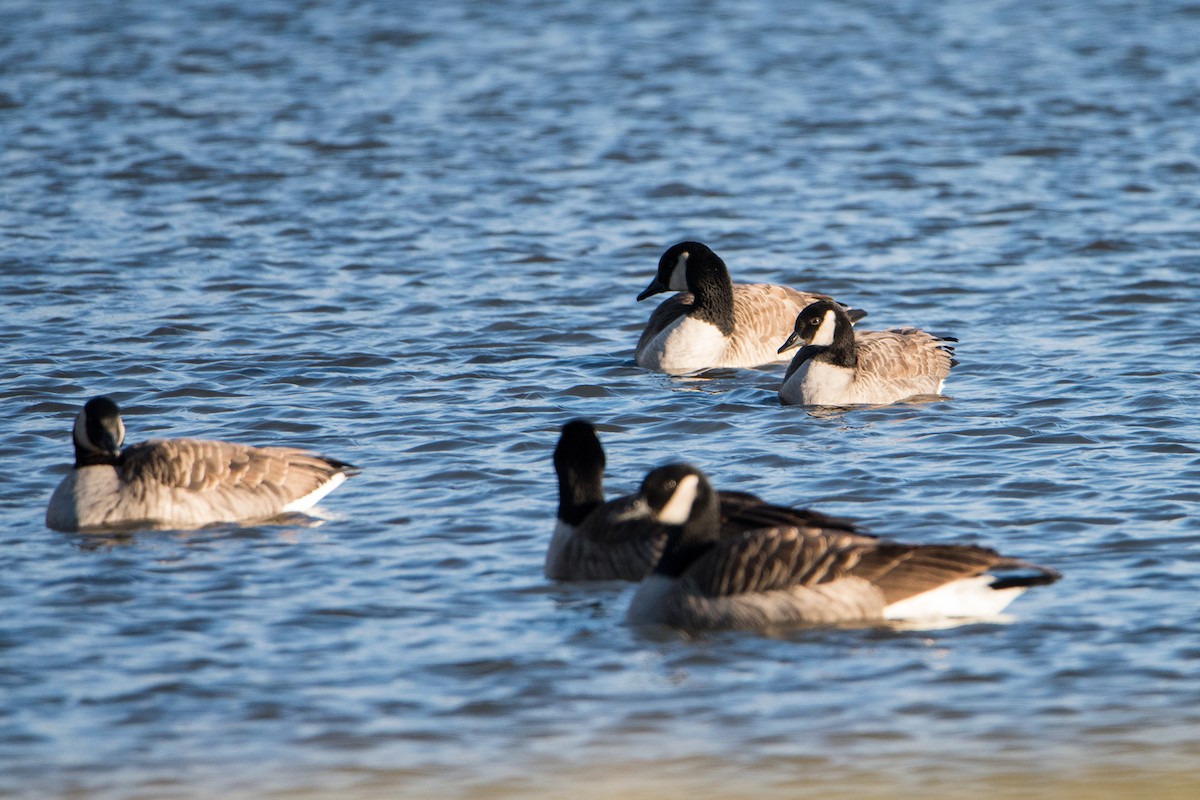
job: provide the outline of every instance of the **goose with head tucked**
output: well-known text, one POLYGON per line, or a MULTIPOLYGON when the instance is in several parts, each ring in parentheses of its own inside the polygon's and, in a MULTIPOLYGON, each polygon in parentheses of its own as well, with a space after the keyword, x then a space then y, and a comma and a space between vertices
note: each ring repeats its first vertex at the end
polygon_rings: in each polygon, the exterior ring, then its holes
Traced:
POLYGON ((673 464, 652 471, 643 482, 640 493, 655 520, 671 528, 665 549, 652 574, 637 587, 627 615, 632 624, 658 624, 693 630, 735 629, 764 630, 808 625, 886 622, 944 623, 950 619, 992 619, 1028 587, 1055 582, 1060 575, 1055 570, 1004 556, 988 548, 970 545, 925 545, 890 542, 844 532, 792 526, 757 529, 734 536, 720 535, 716 498, 705 476, 689 464, 673 464))
POLYGON ((781 354, 800 346, 787 370, 779 391, 780 401, 786 405, 844 406, 889 404, 920 396, 940 394, 951 368, 958 363, 954 358, 953 338, 936 336, 914 328, 907 328, 878 331, 856 331, 850 318, 838 304, 822 300, 811 304, 798 314, 792 332, 778 349, 781 354))
MULTIPOLYGON (((793 328, 796 315, 810 303, 829 296, 805 292, 781 285, 733 283, 724 261, 706 245, 688 240, 671 246, 661 256, 655 278, 636 300, 667 291, 679 292, 661 303, 651 316, 635 349, 635 363, 647 369, 672 375, 686 375, 717 368, 753 367, 787 359, 778 353, 778 344, 793 328)), ((866 316, 866 312, 851 308, 847 313, 852 320, 866 316)))
POLYGON ((159 439, 122 447, 125 431, 117 404, 105 396, 89 400, 78 415, 73 430, 75 464, 53 493, 46 514, 46 526, 61 531, 149 528, 195 528, 220 522, 266 521, 287 513, 307 511, 358 470, 349 464, 291 447, 254 447, 226 442, 191 439, 159 439))
MULTIPOLYGON (((556 524, 545 559, 544 572, 549 579, 565 581, 641 580, 655 567, 666 542, 669 527, 651 518, 650 509, 640 495, 631 495, 605 501, 603 483, 605 456, 593 424, 581 419, 564 424, 553 458, 558 479, 559 499, 556 524)), ((730 535, 757 528, 778 525, 816 526, 851 533, 858 531, 853 523, 811 510, 772 505, 752 494, 740 492, 718 492, 717 525, 722 535, 730 535)))

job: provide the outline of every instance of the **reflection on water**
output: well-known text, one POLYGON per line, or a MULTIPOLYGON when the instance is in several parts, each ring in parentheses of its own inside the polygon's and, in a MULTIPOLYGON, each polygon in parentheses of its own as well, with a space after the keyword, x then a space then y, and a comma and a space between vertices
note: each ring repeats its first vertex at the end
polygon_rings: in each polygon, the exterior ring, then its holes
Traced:
POLYGON ((130 545, 153 538, 169 537, 180 543, 217 541, 228 538, 260 537, 266 535, 278 537, 280 541, 295 542, 301 540, 308 530, 318 528, 331 520, 345 520, 343 515, 335 516, 325 509, 318 507, 311 510, 311 514, 299 513, 289 513, 266 522, 220 523, 193 530, 183 530, 134 524, 109 527, 103 530, 86 531, 61 535, 73 538, 80 549, 89 550, 130 545))

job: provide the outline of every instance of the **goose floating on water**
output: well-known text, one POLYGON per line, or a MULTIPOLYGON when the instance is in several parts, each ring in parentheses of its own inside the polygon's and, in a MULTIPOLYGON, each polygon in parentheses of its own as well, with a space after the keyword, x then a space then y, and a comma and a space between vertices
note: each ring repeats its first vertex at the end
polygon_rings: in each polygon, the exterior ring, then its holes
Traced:
MULTIPOLYGON (((668 526, 651 518, 650 509, 638 494, 605 501, 603 483, 605 456, 593 424, 581 419, 565 423, 553 456, 559 487, 559 502, 556 525, 545 559, 544 572, 549 579, 568 581, 613 580, 639 581, 652 571, 667 541, 668 526)), ((717 494, 719 531, 725 535, 773 525, 819 526, 849 533, 857 531, 855 524, 810 510, 771 505, 750 493, 722 492, 717 494)))
POLYGON ((811 304, 798 314, 793 330, 777 351, 781 354, 803 344, 789 366, 779 391, 780 402, 787 405, 847 406, 865 404, 889 404, 917 396, 940 394, 952 366, 958 363, 953 357, 953 338, 942 338, 914 328, 879 331, 856 331, 849 316, 837 303, 822 300, 811 304))
MULTIPOLYGON (((664 301, 652 314, 635 349, 635 363, 647 369, 673 375, 691 374, 715 368, 754 367, 787 359, 778 353, 778 343, 792 331, 797 314, 815 300, 830 300, 827 295, 814 294, 779 285, 733 283, 723 260, 703 243, 687 241, 673 245, 661 256, 656 276, 637 299, 641 300, 664 291, 680 292, 664 301)), ((850 309, 851 320, 867 316, 865 311, 850 309)))
POLYGON ((627 617, 632 624, 661 624, 684 629, 766 629, 805 625, 888 621, 935 622, 965 618, 992 619, 1028 587, 1055 582, 1060 577, 1057 571, 1001 555, 992 549, 970 545, 922 545, 888 542, 851 533, 783 525, 751 531, 735 536, 721 536, 717 498, 703 473, 688 464, 674 464, 651 471, 643 482, 639 495, 648 506, 655 521, 671 527, 667 542, 654 572, 637 587, 627 617))
POLYGON ((292 447, 254 447, 226 442, 191 439, 152 440, 122 448, 125 430, 117 405, 105 396, 89 400, 78 415, 73 430, 75 465, 53 493, 46 514, 46 526, 61 531, 143 527, 192 528, 220 522, 267 520, 286 513, 306 511, 358 470, 354 466, 292 447))

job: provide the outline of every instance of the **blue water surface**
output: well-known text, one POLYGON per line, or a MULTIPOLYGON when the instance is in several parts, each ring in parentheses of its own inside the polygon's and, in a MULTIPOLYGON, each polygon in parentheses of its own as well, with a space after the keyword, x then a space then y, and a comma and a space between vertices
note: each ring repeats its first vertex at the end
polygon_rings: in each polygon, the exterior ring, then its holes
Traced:
POLYGON ((1195 797, 1200 790, 1200 427, 1196 412, 1200 293, 1200 5, 1186 0, 862 2, 377 2, 5 0, 0 6, 0 431, 0 796, 19 798, 963 797, 964 787, 996 797, 1195 797), (631 630, 622 621, 631 587, 551 585, 540 574, 557 496, 549 457, 561 423, 582 415, 601 425, 612 491, 629 491, 649 467, 680 457, 702 466, 719 485, 860 519, 878 534, 916 541, 982 543, 1062 570, 1064 580, 1019 599, 1008 622, 929 630, 864 628, 699 636, 631 630), (777 404, 781 367, 722 371, 694 381, 649 374, 632 365, 632 347, 653 303, 634 302, 667 245, 694 237, 723 255, 735 277, 827 292, 870 312, 866 327, 913 325, 960 338, 956 367, 939 402, 822 415, 777 404), (131 440, 177 435, 308 446, 361 466, 364 472, 325 500, 321 525, 229 526, 117 536, 65 535, 44 528, 45 501, 71 463, 70 425, 84 399, 102 393, 122 403, 131 440))

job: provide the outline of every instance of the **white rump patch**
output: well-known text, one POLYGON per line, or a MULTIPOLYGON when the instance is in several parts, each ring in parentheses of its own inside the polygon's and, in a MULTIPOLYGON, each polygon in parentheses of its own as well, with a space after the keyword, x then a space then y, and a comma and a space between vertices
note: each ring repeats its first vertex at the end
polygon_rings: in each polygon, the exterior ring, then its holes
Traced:
POLYGON ((990 587, 995 578, 989 574, 970 578, 964 578, 889 605, 884 610, 884 618, 890 620, 936 620, 950 618, 991 618, 997 615, 1029 587, 1022 586, 1012 587, 997 590, 990 587))
POLYGON ((687 475, 680 479, 677 486, 670 499, 659 514, 659 522, 668 525, 682 525, 687 521, 697 495, 699 478, 695 475, 687 475))
POLYGON ((684 250, 678 257, 675 265, 672 271, 668 284, 668 288, 677 292, 688 291, 688 287, 686 279, 686 268, 690 253, 684 250))
POLYGON ((303 512, 312 508, 323 498, 343 483, 347 477, 345 473, 339 472, 332 475, 330 479, 305 496, 298 498, 283 506, 280 512, 303 512))
POLYGON ((827 346, 832 345, 837 324, 837 319, 835 313, 831 310, 827 310, 821 323, 810 344, 821 346, 827 346))
POLYGON ((73 430, 73 438, 75 443, 87 450, 93 451, 96 449, 89 440, 86 428, 86 412, 81 410, 77 416, 73 430))

